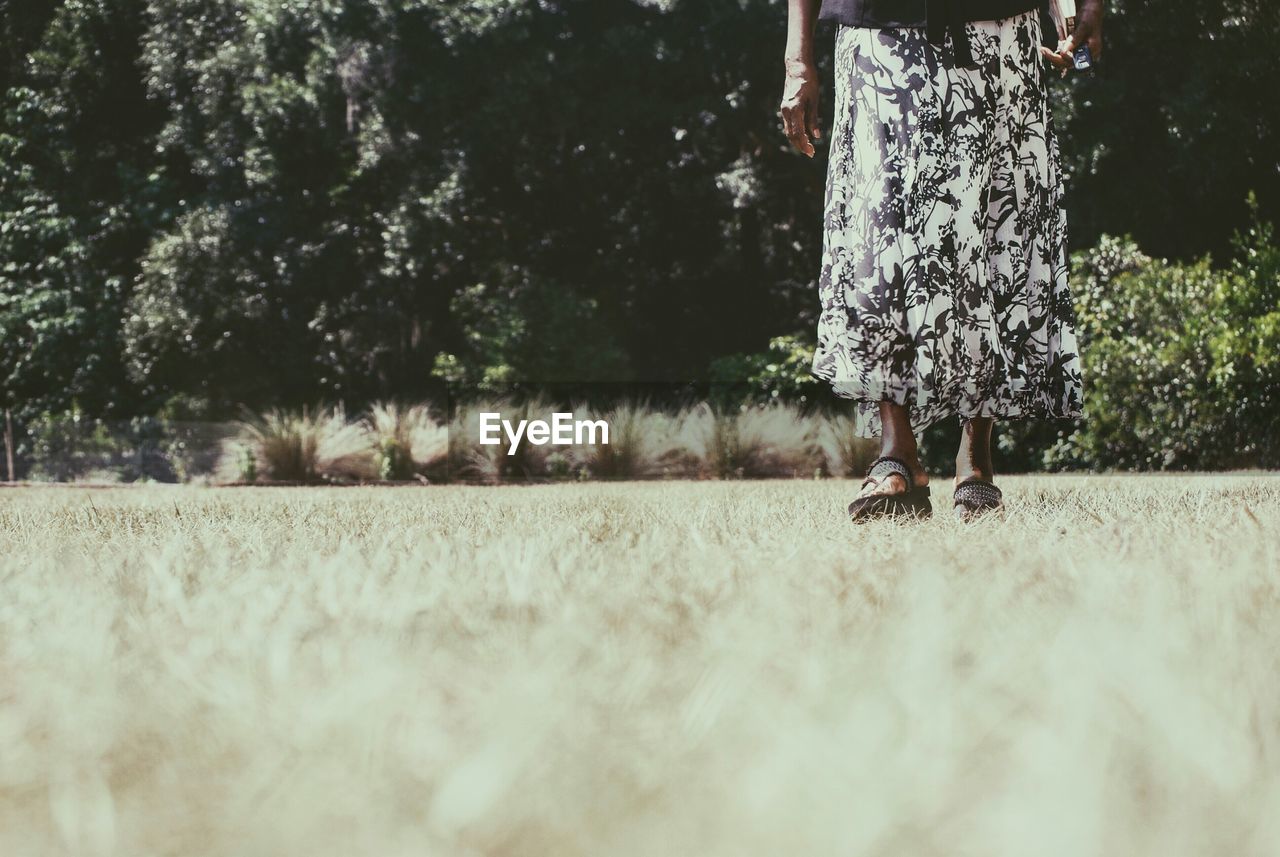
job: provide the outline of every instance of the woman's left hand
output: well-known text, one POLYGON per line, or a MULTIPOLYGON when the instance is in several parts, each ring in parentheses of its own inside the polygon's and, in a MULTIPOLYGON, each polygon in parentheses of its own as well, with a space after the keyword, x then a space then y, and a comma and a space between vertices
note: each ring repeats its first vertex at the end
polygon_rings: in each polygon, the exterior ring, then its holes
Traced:
POLYGON ((1074 68, 1074 52, 1081 44, 1088 44, 1094 62, 1101 58, 1103 50, 1103 21, 1105 9, 1105 0, 1083 0, 1083 8, 1078 18, 1075 31, 1059 43, 1056 51, 1042 46, 1040 49, 1043 57, 1051 64, 1062 71, 1063 78, 1074 68))

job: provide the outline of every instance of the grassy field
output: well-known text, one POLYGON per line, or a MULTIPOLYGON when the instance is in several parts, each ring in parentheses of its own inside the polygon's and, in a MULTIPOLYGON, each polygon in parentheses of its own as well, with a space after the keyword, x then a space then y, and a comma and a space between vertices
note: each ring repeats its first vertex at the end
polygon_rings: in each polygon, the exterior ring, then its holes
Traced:
POLYGON ((856 486, 846 482, 584 484, 521 488, 291 489, 0 489, 0 855, 257 856, 337 855, 914 855, 1275 855, 1280 849, 1280 476, 1002 478, 1011 510, 1004 521, 847 524, 842 513, 856 486))

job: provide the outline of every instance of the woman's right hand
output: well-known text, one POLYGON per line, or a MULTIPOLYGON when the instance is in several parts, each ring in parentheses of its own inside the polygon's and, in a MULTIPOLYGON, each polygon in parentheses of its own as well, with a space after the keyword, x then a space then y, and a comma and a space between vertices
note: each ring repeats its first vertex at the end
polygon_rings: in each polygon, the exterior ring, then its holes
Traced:
POLYGON ((786 77, 780 112, 785 135, 796 150, 811 158, 815 155, 814 140, 820 140, 822 135, 819 118, 820 88, 817 69, 812 62, 800 60, 786 60, 786 77))
POLYGON ((1105 13, 1105 0, 1083 0, 1075 31, 1059 42, 1056 51, 1042 46, 1040 50, 1045 59, 1059 70, 1064 78, 1075 68, 1073 55, 1078 46, 1088 44, 1092 58, 1095 62, 1103 56, 1103 21, 1105 13))

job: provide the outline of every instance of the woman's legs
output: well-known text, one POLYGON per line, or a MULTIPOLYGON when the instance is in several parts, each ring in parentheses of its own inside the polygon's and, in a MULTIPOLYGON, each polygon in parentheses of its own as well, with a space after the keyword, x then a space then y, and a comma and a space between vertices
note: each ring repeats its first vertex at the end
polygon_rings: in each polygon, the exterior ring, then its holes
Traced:
MULTIPOLYGON (((962 421, 962 438, 956 457, 956 484, 972 479, 990 482, 994 480, 994 472, 991 442, 995 420, 991 418, 973 418, 962 421)), ((929 481, 919 459, 917 442, 911 427, 906 407, 889 402, 880 402, 880 413, 883 426, 880 455, 898 458, 906 462, 913 475, 913 481, 916 486, 927 485, 929 481)), ((893 474, 865 487, 858 496, 904 493, 909 487, 899 475, 893 474)))
MULTIPOLYGON (((911 427, 908 412, 905 406, 882 400, 879 404, 882 428, 880 455, 898 458, 905 462, 912 473, 914 486, 926 486, 929 480, 919 460, 917 442, 911 427)), ((859 497, 881 494, 893 494, 904 493, 910 488, 898 474, 891 474, 879 481, 869 484, 860 492, 859 497)))
MULTIPOLYGON (((1003 509, 1001 493, 993 484, 994 476, 991 445, 994 423, 994 418, 972 418, 962 421, 962 438, 956 457, 956 475, 955 510, 961 521, 968 521, 979 515, 1003 509)), ((898 500, 868 499, 877 495, 903 495, 913 487, 924 487, 929 482, 919 459, 918 448, 906 407, 888 402, 879 402, 882 430, 880 455, 896 458, 904 462, 911 474, 911 485, 899 474, 891 473, 875 481, 866 482, 849 510, 857 522, 867 509, 898 500)))
POLYGON ((994 422, 993 418, 974 418, 962 421, 962 437, 956 458, 956 484, 970 479, 977 479, 989 482, 994 479, 991 444, 994 422))

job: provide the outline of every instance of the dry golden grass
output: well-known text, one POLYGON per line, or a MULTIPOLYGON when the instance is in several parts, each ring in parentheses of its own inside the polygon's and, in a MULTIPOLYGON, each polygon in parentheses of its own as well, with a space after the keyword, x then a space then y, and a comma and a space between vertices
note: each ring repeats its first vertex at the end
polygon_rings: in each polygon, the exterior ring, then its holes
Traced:
POLYGON ((847 525, 841 514, 855 487, 849 482, 584 484, 524 488, 0 490, 0 855, 348 856, 353 855, 1064 855, 1274 855, 1280 842, 1280 477, 1005 477, 1010 513, 1005 522, 847 525))

